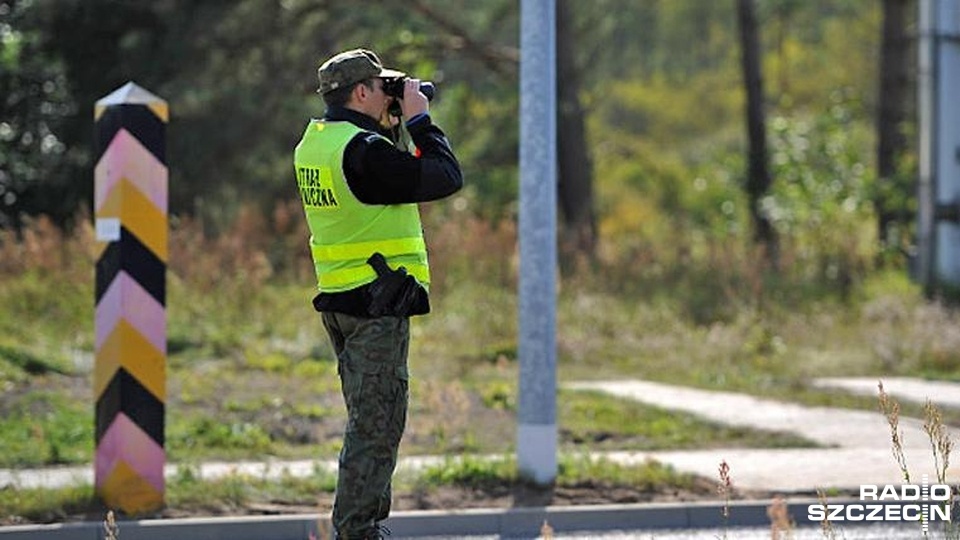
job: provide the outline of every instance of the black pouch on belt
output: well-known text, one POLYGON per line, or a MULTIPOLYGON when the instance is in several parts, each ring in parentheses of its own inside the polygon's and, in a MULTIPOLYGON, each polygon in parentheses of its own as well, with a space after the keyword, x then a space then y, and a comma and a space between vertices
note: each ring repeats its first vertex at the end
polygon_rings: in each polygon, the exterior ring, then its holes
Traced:
POLYGON ((376 272, 378 277, 369 285, 367 290, 370 298, 369 309, 370 314, 374 316, 407 316, 414 305, 419 294, 420 286, 414 277, 408 274, 405 268, 401 266, 396 270, 390 269, 384 256, 380 252, 376 252, 368 258, 367 262, 376 272))

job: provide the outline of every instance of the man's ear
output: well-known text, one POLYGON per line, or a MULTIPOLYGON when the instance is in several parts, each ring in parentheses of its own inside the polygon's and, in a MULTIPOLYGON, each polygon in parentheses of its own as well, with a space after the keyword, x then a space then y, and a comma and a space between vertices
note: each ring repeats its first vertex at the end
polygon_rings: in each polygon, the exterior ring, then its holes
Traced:
POLYGON ((370 90, 366 85, 361 82, 361 83, 355 85, 353 92, 355 100, 360 101, 366 99, 370 91, 370 90))

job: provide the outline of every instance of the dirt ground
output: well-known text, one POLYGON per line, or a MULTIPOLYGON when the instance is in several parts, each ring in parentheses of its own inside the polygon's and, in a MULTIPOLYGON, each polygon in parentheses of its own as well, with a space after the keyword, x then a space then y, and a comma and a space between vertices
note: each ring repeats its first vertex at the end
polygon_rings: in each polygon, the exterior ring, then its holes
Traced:
MULTIPOLYGON (((422 492, 407 491, 394 493, 393 511, 416 510, 448 510, 457 509, 622 504, 695 501, 719 501, 716 483, 703 479, 697 479, 691 488, 680 490, 673 488, 655 491, 590 482, 581 483, 577 485, 542 488, 526 485, 507 485, 476 488, 453 486, 434 487, 422 492)), ((291 504, 280 501, 252 504, 242 508, 166 509, 162 517, 192 517, 216 515, 268 515, 329 512, 332 506, 332 495, 324 494, 315 506, 299 504, 291 504)), ((734 493, 732 499, 766 497, 764 493, 734 493)))
MULTIPOLYGON (((447 510, 458 509, 623 504, 695 501, 720 501, 716 483, 705 479, 697 479, 690 488, 679 490, 674 488, 650 490, 590 482, 552 488, 539 488, 527 485, 502 485, 477 488, 453 486, 434 487, 422 492, 407 491, 394 493, 393 511, 420 510, 447 510)), ((328 513, 332 507, 332 494, 323 493, 315 504, 307 504, 302 501, 287 501, 279 500, 249 503, 241 506, 219 503, 167 508, 154 515, 136 517, 151 519, 172 519, 177 518, 304 514, 328 513)), ((26 519, 0 515, 0 525, 89 521, 103 521, 108 509, 97 503, 90 502, 90 506, 26 519)), ((730 499, 765 498, 768 494, 750 493, 734 493, 730 499)))
POLYGON ((437 510, 453 508, 495 508, 588 505, 717 500, 716 484, 704 480, 696 482, 691 489, 678 490, 673 488, 662 491, 649 491, 621 486, 611 486, 600 483, 586 482, 577 485, 543 489, 527 486, 502 486, 484 489, 472 489, 456 487, 447 487, 426 493, 405 493, 395 497, 395 504, 398 510, 437 510))

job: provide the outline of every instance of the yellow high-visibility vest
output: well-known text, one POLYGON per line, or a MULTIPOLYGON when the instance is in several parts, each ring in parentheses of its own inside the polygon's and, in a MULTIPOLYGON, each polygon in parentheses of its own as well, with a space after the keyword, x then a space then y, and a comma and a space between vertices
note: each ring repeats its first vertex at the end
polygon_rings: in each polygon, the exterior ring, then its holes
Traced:
POLYGON ((360 202, 350 191, 343 173, 343 152, 348 142, 357 134, 365 131, 350 122, 311 120, 295 150, 294 161, 299 190, 310 232, 310 247, 317 275, 318 287, 321 292, 340 292, 350 290, 371 282, 376 278, 376 272, 365 262, 375 251, 383 254, 391 268, 403 267, 425 287, 429 286, 430 279, 427 253, 417 204, 370 205, 360 202))

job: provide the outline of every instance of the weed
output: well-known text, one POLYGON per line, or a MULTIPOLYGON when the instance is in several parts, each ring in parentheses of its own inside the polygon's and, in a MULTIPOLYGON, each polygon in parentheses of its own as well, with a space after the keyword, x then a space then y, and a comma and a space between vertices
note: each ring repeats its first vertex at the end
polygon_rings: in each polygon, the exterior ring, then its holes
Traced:
MULTIPOLYGON (((828 540, 836 540, 837 536, 837 533, 833 526, 832 522, 825 515, 820 524, 822 536, 828 540)), ((817 488, 817 493, 818 501, 825 509, 828 505, 826 492, 823 489, 817 488)))
POLYGON ((107 512, 104 522, 104 526, 105 540, 119 540, 119 527, 116 522, 114 512, 111 510, 107 512))
POLYGON ((540 537, 543 540, 553 540, 554 536, 554 530, 549 524, 547 520, 544 520, 541 526, 540 531, 540 537))
POLYGON ((727 539, 727 530, 729 525, 730 511, 730 500, 733 490, 733 485, 730 473, 730 468, 726 460, 722 460, 718 468, 719 480, 717 490, 722 502, 721 510, 722 526, 723 531, 722 538, 727 539))
POLYGON ((903 431, 899 428, 900 405, 897 401, 893 399, 885 392, 882 381, 878 381, 878 399, 880 411, 886 418, 891 431, 891 448, 895 459, 900 469, 904 479, 904 483, 910 484, 910 476, 903 445, 903 431))
POLYGON ((326 505, 321 504, 320 515, 317 520, 317 536, 310 532, 310 540, 329 540, 334 538, 332 528, 332 524, 329 518, 330 510, 326 505))
POLYGON ((788 540, 793 538, 793 532, 796 526, 789 513, 786 501, 783 497, 778 495, 774 497, 767 509, 767 515, 771 523, 771 540, 788 540))
MULTIPOLYGON (((934 458, 937 480, 938 484, 947 484, 946 473, 949 466, 950 456, 954 446, 954 442, 950 437, 944 424, 942 415, 937 407, 928 399, 925 403, 923 428, 929 439, 934 458)), ((944 523, 944 533, 947 538, 960 538, 960 530, 953 521, 944 523)), ((956 489, 951 488, 949 500, 942 503, 945 508, 955 509, 956 495, 956 489)))
MULTIPOLYGON (((950 438, 944 423, 942 414, 932 401, 927 399, 923 408, 924 412, 923 430, 928 437, 933 455, 938 484, 947 484, 946 472, 949 466, 950 455, 954 447, 954 441, 950 438)), ((887 395, 881 380, 878 385, 880 409, 887 418, 891 431, 893 454, 902 472, 904 479, 904 483, 910 484, 910 475, 906 463, 903 447, 903 434, 899 427, 899 415, 900 407, 898 402, 887 395)), ((943 525, 944 538, 955 539, 960 538, 960 530, 953 521, 946 521, 943 525)), ((955 510, 957 488, 951 488, 949 500, 942 503, 946 507, 955 510)), ((921 521, 923 538, 927 538, 929 529, 928 514, 924 513, 921 521)))
POLYGON ((943 421, 942 415, 936 406, 929 399, 925 401, 924 410, 925 413, 924 418, 923 428, 930 441, 934 458, 938 483, 946 483, 946 472, 949 466, 949 460, 951 452, 954 446, 954 442, 950 439, 943 421))

